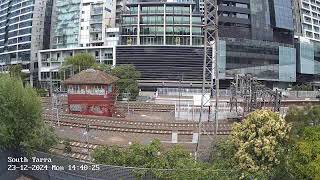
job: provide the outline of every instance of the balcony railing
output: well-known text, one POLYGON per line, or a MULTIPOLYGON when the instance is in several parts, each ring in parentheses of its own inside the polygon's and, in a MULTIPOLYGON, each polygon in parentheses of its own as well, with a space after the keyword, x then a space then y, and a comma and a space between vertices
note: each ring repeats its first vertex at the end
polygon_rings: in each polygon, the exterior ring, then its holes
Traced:
POLYGON ((90 24, 100 24, 101 23, 102 25, 102 19, 91 19, 90 22, 90 24))
POLYGON ((101 8, 97 9, 92 9, 91 11, 91 15, 98 15, 103 14, 103 9, 101 8))
POLYGON ((90 28, 90 32, 102 32, 102 29, 100 28, 90 28))
POLYGON ((102 41, 102 37, 97 37, 99 38, 90 38, 90 41, 102 41))

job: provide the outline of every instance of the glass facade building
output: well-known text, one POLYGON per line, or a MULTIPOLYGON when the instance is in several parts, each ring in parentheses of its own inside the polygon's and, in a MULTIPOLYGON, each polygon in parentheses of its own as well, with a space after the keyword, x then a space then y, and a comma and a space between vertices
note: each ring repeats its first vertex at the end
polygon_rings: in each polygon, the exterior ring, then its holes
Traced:
POLYGON ((297 53, 298 62, 297 67, 297 72, 301 74, 312 75, 320 75, 320 43, 318 42, 312 41, 305 39, 301 38, 299 39, 301 40, 296 43, 297 53))
POLYGON ((138 0, 127 3, 127 11, 123 12, 121 16, 120 39, 120 44, 116 49, 116 65, 127 64, 133 64, 141 73, 141 77, 140 81, 154 85, 154 82, 186 81, 201 81, 202 77, 203 47, 202 16, 199 10, 199 4, 192 0, 169 0, 165 1, 138 0))
POLYGON ((78 47, 79 41, 79 36, 80 10, 80 6, 81 0, 57 0, 55 3, 55 14, 56 22, 55 20, 54 30, 55 42, 53 42, 53 48, 67 48, 78 47))
POLYGON ((37 75, 36 70, 37 66, 36 53, 34 53, 43 48, 46 43, 43 41, 43 37, 46 33, 49 29, 50 24, 44 22, 45 18, 48 18, 51 14, 46 12, 47 9, 50 9, 52 1, 48 0, 1 0, 0 3, 0 71, 2 70, 6 71, 9 65, 14 64, 22 64, 23 72, 30 74, 30 83, 33 84, 33 77, 37 75))
POLYGON ((196 10, 196 5, 193 1, 173 2, 145 2, 135 1, 128 4, 128 11, 124 12, 122 16, 121 33, 121 45, 176 45, 199 46, 203 45, 202 17, 198 10, 196 10))
POLYGON ((52 30, 54 33, 52 41, 52 48, 74 48, 78 47, 101 46, 105 46, 107 43, 108 32, 110 35, 110 28, 114 28, 115 24, 115 20, 113 16, 114 12, 112 11, 113 5, 113 0, 72 0, 68 1, 60 0, 55 1, 54 13, 54 17, 52 21, 54 25, 52 30))
POLYGON ((230 38, 220 38, 219 43, 218 64, 219 66, 220 78, 225 79, 229 79, 233 78, 235 74, 250 74, 256 77, 260 80, 290 82, 295 82, 296 78, 296 53, 294 48, 285 44, 281 44, 274 42, 263 41, 253 40, 249 40, 230 38))
POLYGON ((219 10, 219 29, 218 60, 220 76, 221 79, 229 79, 233 78, 235 74, 251 74, 260 80, 278 82, 296 82, 296 51, 294 47, 294 29, 292 7, 291 0, 244 0, 240 1, 236 0, 223 0, 218 2, 219 10))
POLYGON ((39 63, 38 80, 42 87, 48 87, 49 77, 51 71, 55 84, 60 84, 60 79, 57 79, 58 73, 58 69, 67 57, 72 56, 78 53, 88 53, 95 57, 97 63, 115 65, 115 46, 117 45, 119 38, 119 28, 114 28, 115 24, 115 19, 111 16, 116 13, 112 10, 114 1, 112 0, 56 0, 54 4, 52 15, 52 30, 51 49, 38 51, 38 65, 39 63))

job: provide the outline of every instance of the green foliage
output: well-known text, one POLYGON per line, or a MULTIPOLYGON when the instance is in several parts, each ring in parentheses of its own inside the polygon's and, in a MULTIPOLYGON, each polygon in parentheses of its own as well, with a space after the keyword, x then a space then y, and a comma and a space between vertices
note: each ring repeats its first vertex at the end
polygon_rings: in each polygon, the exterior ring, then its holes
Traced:
POLYGON ((59 71, 60 76, 62 80, 66 79, 74 74, 78 73, 85 69, 91 68, 109 73, 119 78, 117 85, 120 95, 120 99, 122 94, 129 94, 129 100, 135 100, 139 93, 138 82, 137 80, 140 78, 141 74, 137 71, 133 65, 121 65, 117 66, 112 69, 110 65, 104 64, 100 64, 96 63, 94 57, 89 54, 85 53, 81 53, 74 56, 66 57, 65 61, 59 71))
POLYGON ((302 135, 303 132, 305 127, 312 125, 319 125, 320 123, 320 106, 306 106, 302 108, 300 107, 291 106, 293 107, 290 107, 285 118, 285 120, 293 125, 293 127, 291 133, 291 138, 296 138, 302 135))
POLYGON ((300 84, 302 85, 298 85, 292 86, 292 89, 290 90, 295 91, 313 91, 313 87, 309 84, 300 84))
POLYGON ((219 169, 230 170, 235 170, 233 169, 236 162, 234 158, 234 156, 236 152, 236 148, 232 141, 230 137, 226 138, 228 139, 223 139, 219 141, 214 144, 211 152, 210 153, 209 162, 214 164, 215 167, 219 169))
POLYGON ((106 64, 101 64, 95 63, 92 67, 93 69, 103 71, 107 73, 110 73, 111 75, 111 67, 113 66, 106 64))
POLYGON ((41 88, 37 88, 35 89, 37 93, 40 97, 46 97, 48 93, 49 92, 45 89, 41 88))
POLYGON ((122 93, 130 93, 130 100, 135 100, 136 98, 139 94, 138 81, 137 81, 140 77, 141 76, 140 72, 137 71, 133 65, 119 65, 112 69, 112 75, 116 76, 116 77, 120 78, 117 83, 117 86, 119 90, 120 95, 120 97, 122 93))
POLYGON ((72 149, 71 147, 70 140, 67 139, 63 141, 64 148, 64 152, 67 153, 71 153, 72 149))
POLYGON ((75 67, 76 69, 82 71, 80 70, 86 69, 91 67, 96 63, 95 58, 91 55, 87 53, 80 53, 78 54, 74 54, 76 55, 65 58, 65 60, 63 64, 63 66, 71 65, 75 67))
POLYGON ((36 92, 32 87, 28 86, 24 87, 22 83, 19 79, 7 76, 0 76, 0 145, 0 149, 13 150, 22 150, 28 152, 32 149, 47 151, 52 145, 56 143, 56 138, 53 133, 53 129, 48 128, 44 123, 41 118, 42 118, 41 113, 42 115, 41 101, 36 92))
POLYGON ((310 179, 319 180, 320 178, 320 126, 315 126, 313 127, 307 127, 302 131, 302 135, 299 138, 294 144, 292 149, 290 152, 289 164, 289 168, 291 173, 294 177, 296 179, 310 179))
POLYGON ((148 169, 135 169, 135 175, 140 178, 144 176, 148 171, 155 175, 159 178, 170 179, 199 179, 204 173, 208 173, 207 168, 204 164, 195 161, 193 157, 187 152, 183 150, 180 146, 176 146, 171 149, 166 151, 162 146, 159 140, 155 140, 147 145, 143 145, 135 143, 131 145, 127 148, 122 148, 114 146, 110 147, 104 147, 94 150, 93 157, 97 163, 101 163, 110 165, 123 166, 146 168, 148 169), (162 170, 164 169, 170 169, 168 170, 162 170))
POLYGON ((268 110, 258 110, 249 114, 242 124, 236 123, 233 128, 232 133, 232 139, 234 146, 235 144, 236 151, 234 156, 237 167, 242 173, 242 178, 254 177, 255 178, 264 179, 273 174, 274 169, 280 165, 280 160, 285 156, 289 138, 290 125, 285 122, 278 114, 268 110))
POLYGON ((13 77, 23 80, 27 77, 26 76, 22 71, 22 67, 19 63, 18 65, 11 65, 9 68, 9 74, 12 78, 13 77))

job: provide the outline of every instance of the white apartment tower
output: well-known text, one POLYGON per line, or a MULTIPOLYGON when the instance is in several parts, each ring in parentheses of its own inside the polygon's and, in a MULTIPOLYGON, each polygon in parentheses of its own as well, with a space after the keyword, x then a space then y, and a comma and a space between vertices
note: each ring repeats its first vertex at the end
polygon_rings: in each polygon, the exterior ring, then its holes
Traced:
POLYGON ((296 36, 302 36, 308 39, 315 41, 320 41, 320 0, 295 0, 293 1, 295 8, 295 26, 296 36))

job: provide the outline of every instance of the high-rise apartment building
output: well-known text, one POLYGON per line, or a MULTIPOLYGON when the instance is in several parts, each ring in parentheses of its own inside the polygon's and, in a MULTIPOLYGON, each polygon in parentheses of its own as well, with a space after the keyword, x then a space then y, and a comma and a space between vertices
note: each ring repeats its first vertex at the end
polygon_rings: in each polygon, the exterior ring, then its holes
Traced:
POLYGON ((114 18, 115 12, 113 9, 114 0, 56 0, 53 7, 52 17, 51 44, 51 49, 38 51, 38 58, 39 66, 38 79, 42 87, 47 87, 51 76, 53 79, 54 87, 60 87, 60 79, 58 74, 59 68, 64 61, 66 57, 73 56, 78 53, 89 53, 95 58, 97 62, 101 63, 115 65, 115 47, 117 44, 119 39, 118 35, 119 29, 114 27, 116 19, 114 18))
POLYGON ((318 0, 295 0, 294 3, 295 9, 296 35, 302 36, 315 41, 320 41, 320 1, 318 0))
POLYGON ((52 23, 54 24, 52 31, 52 48, 68 48, 79 47, 100 46, 104 45, 106 38, 106 29, 111 28, 115 26, 115 20, 113 16, 114 12, 112 12, 113 2, 112 0, 104 0, 106 1, 98 0, 72 0, 68 1, 62 0, 57 0, 55 3, 52 23))
POLYGON ((203 56, 203 44, 202 21, 202 16, 193 0, 180 2, 167 0, 169 1, 129 1, 127 4, 127 11, 123 12, 122 17, 120 40, 120 44, 116 49, 116 64, 132 64, 142 73, 141 83, 147 85, 148 83, 153 86, 157 83, 167 82, 189 81, 193 80, 198 82, 201 80, 203 56))
MULTIPOLYGON (((117 64, 134 64, 142 73, 142 82, 151 81, 175 81, 182 79, 186 81, 195 82, 201 80, 202 76, 203 45, 202 18, 201 11, 204 11, 204 1, 185 1, 170 0, 166 1, 130 1, 127 5, 128 11, 123 13, 122 17, 121 34, 121 46, 117 48, 117 64)), ((221 83, 227 85, 229 80, 233 78, 235 74, 251 74, 260 80, 264 80, 271 86, 284 86, 291 82, 296 82, 296 52, 294 46, 294 31, 293 10, 291 0, 271 0, 267 1, 261 0, 222 0, 218 1, 219 27, 218 60, 221 83)))
POLYGON ((296 0, 294 1, 295 25, 295 46, 297 50, 297 81, 303 83, 309 82, 313 83, 318 82, 319 85, 320 67, 320 0, 296 0))
POLYGON ((278 86, 284 85, 288 82, 296 82, 296 52, 294 46, 294 37, 293 10, 291 0, 271 0, 267 1, 263 0, 222 0, 218 2, 219 10, 219 53, 218 60, 220 67, 221 79, 229 79, 234 77, 234 74, 251 74, 261 80, 265 80, 271 86, 278 86))
POLYGON ((52 0, 1 0, 0 3, 0 70, 6 71, 10 65, 17 64, 21 64, 24 72, 28 74, 30 82, 33 85, 33 81, 37 74, 36 70, 37 68, 37 51, 43 49, 43 47, 48 47, 48 41, 44 41, 44 34, 47 34, 51 23, 45 22, 45 19, 50 19, 50 13, 46 13, 46 10, 51 8, 52 0))

